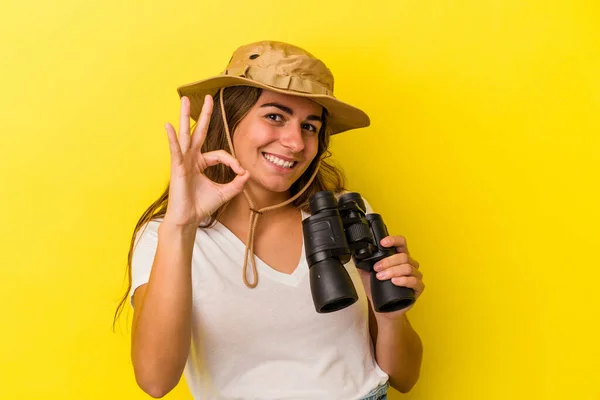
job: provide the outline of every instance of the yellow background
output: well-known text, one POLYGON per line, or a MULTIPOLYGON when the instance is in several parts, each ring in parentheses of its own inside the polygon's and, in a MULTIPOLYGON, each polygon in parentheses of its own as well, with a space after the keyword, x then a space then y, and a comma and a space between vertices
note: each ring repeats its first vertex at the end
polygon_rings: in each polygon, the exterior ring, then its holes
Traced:
MULTIPOLYGON (((334 138, 333 152, 350 177, 350 188, 362 193, 386 220, 391 233, 407 236, 412 255, 421 263, 428 289, 409 315, 425 344, 422 377, 410 395, 391 394, 390 399, 438 400, 523 399, 600 399, 600 279, 598 255, 599 224, 600 6, 591 1, 394 1, 351 4, 346 1, 66 1, 50 2, 23 0, 3 4, 0 14, 0 159, 1 259, 0 399, 147 399, 135 383, 129 360, 130 311, 125 315, 116 334, 111 331, 112 314, 124 287, 125 260, 132 229, 140 214, 161 192, 168 176, 168 149, 163 123, 176 122, 179 108, 176 86, 221 72, 236 46, 265 38, 297 43, 323 59, 335 73, 337 96, 368 111, 373 126, 334 138)), ((190 399, 183 382, 168 398, 190 399)))

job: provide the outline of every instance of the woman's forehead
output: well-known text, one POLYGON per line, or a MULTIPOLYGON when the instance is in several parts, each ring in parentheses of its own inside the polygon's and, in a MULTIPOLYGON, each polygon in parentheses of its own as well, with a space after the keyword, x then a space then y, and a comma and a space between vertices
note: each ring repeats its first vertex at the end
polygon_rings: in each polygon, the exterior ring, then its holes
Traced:
POLYGON ((297 96, 279 93, 267 90, 263 90, 258 100, 257 104, 258 108, 267 103, 275 103, 280 104, 292 109, 293 111, 304 114, 310 114, 321 115, 323 108, 321 105, 308 98, 297 96))

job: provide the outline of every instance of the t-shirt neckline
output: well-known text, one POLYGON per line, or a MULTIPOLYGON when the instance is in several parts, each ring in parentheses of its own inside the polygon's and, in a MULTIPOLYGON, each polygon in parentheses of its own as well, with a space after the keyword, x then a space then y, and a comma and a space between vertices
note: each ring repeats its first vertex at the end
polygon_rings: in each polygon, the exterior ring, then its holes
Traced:
MULTIPOLYGON (((287 274, 276 270, 264 261, 258 256, 254 254, 258 275, 259 282, 258 287, 260 287, 260 281, 262 277, 267 277, 277 282, 290 286, 298 286, 308 271, 308 267, 306 259, 304 238, 302 234, 302 246, 300 259, 297 266, 291 274, 287 274)), ((240 271, 243 267, 243 255, 245 254, 246 244, 227 227, 216 220, 215 226, 224 234, 230 238, 235 244, 237 249, 241 255, 239 265, 240 271)), ((249 258, 247 268, 247 280, 253 281, 251 261, 249 258)), ((303 220, 310 215, 301 209, 302 219, 303 220)), ((259 239, 258 236, 255 240, 259 239)))

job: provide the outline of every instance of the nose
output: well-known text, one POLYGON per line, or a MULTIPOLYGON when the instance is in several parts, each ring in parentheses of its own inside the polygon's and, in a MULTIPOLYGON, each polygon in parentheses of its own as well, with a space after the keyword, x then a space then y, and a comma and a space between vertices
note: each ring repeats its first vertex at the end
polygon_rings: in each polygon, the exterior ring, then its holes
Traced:
POLYGON ((304 142, 301 127, 296 125, 289 124, 283 129, 281 131, 279 140, 282 145, 290 150, 291 152, 296 153, 301 152, 304 148, 304 142))

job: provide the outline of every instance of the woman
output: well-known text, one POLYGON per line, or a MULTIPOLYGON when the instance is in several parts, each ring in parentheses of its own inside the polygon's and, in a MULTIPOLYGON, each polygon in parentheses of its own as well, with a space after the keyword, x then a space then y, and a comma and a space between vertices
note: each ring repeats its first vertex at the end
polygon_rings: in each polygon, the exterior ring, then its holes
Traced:
MULTIPOLYGON (((177 385, 183 373, 195 399, 385 399, 388 385, 407 393, 418 379, 422 354, 422 343, 405 316, 409 308, 389 313, 375 313, 370 304, 369 273, 356 269, 352 261, 345 265, 359 294, 359 301, 343 310, 325 314, 316 313, 310 292, 301 221, 309 216, 308 198, 317 191, 330 190, 340 195, 344 190, 342 173, 325 161, 330 135, 369 125, 369 118, 362 111, 333 98, 333 75, 321 61, 300 48, 280 42, 258 42, 238 48, 222 75, 180 87, 181 105, 179 136, 170 123, 166 127, 172 162, 169 186, 160 198, 148 208, 136 226, 129 254, 131 285, 123 301, 130 297, 134 308, 131 355, 137 383, 149 395, 160 398, 177 385), (190 117, 198 122, 190 133, 190 117)), ((381 261, 376 270, 396 285, 411 287, 417 299, 424 287, 417 262, 410 257, 403 236, 388 236, 380 244, 397 248, 398 253, 381 261)))

